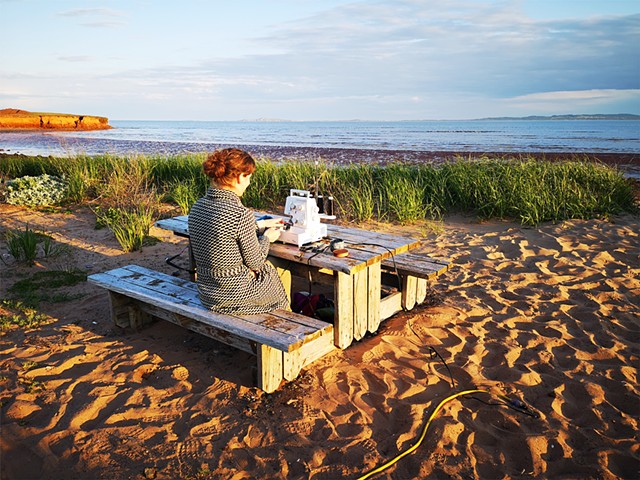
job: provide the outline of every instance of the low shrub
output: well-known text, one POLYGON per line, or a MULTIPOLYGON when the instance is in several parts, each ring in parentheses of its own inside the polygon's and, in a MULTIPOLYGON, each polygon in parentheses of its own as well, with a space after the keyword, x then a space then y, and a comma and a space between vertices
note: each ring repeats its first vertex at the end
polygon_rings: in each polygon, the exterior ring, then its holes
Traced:
POLYGON ((7 203, 15 205, 32 206, 48 206, 57 205, 65 200, 67 191, 67 185, 61 178, 52 175, 45 174, 38 176, 24 176, 7 182, 5 195, 7 203))

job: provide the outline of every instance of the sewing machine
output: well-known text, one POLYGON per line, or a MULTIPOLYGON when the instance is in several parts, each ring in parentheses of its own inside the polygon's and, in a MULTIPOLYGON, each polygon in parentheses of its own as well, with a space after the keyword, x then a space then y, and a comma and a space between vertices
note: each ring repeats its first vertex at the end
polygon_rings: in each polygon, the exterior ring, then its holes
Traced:
POLYGON ((327 235, 327 226, 320 222, 321 218, 336 218, 334 217, 320 214, 316 200, 309 191, 302 190, 290 189, 290 195, 286 200, 284 214, 291 216, 290 220, 285 223, 285 227, 282 231, 279 240, 283 242, 300 246, 320 240, 327 235))

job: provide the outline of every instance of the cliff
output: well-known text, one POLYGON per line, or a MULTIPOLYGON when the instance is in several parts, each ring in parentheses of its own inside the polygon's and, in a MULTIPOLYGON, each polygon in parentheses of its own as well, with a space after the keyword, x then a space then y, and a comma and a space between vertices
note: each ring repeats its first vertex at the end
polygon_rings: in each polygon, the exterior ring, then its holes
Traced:
POLYGON ((16 109, 2 109, 0 112, 0 129, 11 130, 31 130, 35 129, 70 130, 93 130, 108 129, 112 128, 108 123, 108 118, 95 116, 67 114, 32 112, 16 109))

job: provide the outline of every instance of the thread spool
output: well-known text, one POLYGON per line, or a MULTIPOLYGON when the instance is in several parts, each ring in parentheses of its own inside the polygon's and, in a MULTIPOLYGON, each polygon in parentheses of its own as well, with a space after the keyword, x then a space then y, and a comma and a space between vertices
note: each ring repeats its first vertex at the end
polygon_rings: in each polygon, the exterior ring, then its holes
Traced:
POLYGON ((320 215, 325 213, 324 202, 324 198, 322 194, 317 194, 316 198, 316 202, 319 210, 320 215))
POLYGON ((327 206, 326 211, 325 213, 330 216, 334 216, 334 201, 333 196, 328 196, 327 199, 327 206))
POLYGON ((337 239, 333 239, 330 243, 330 248, 332 251, 336 250, 345 249, 346 245, 346 244, 343 239, 335 238, 337 239))

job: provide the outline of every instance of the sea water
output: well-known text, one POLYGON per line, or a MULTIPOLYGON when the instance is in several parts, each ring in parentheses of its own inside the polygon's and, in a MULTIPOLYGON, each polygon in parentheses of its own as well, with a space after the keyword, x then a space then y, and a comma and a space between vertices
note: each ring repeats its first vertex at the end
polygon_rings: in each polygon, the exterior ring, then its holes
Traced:
POLYGON ((228 146, 261 146, 273 148, 286 147, 332 149, 388 150, 425 152, 436 151, 471 152, 506 152, 609 153, 640 153, 640 121, 628 120, 495 120, 371 122, 365 121, 330 122, 240 121, 149 121, 112 120, 113 129, 87 132, 56 132, 50 131, 0 132, 0 151, 33 155, 114 154, 173 154, 202 152, 228 146))

